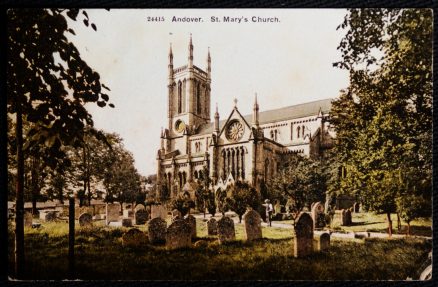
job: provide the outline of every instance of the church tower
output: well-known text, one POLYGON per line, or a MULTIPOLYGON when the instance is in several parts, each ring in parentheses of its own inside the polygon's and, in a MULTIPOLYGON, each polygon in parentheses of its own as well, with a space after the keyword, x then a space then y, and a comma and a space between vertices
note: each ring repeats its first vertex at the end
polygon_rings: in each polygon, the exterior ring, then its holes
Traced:
POLYGON ((206 72, 193 64, 193 57, 194 47, 192 41, 192 36, 190 35, 188 50, 188 64, 174 69, 173 64, 173 58, 172 47, 170 47, 169 54, 169 60, 168 71, 169 75, 168 94, 168 128, 171 137, 179 136, 185 134, 195 134, 200 126, 210 122, 210 108, 211 74, 211 62, 210 51, 208 51, 206 72))

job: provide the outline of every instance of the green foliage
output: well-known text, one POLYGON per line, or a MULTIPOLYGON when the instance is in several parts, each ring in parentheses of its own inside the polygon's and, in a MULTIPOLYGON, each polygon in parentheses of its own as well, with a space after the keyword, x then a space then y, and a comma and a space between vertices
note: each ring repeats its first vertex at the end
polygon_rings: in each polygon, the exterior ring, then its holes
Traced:
POLYGON ((229 186, 227 192, 226 190, 227 195, 226 202, 227 206, 239 216, 239 221, 241 221, 243 215, 246 211, 248 207, 252 207, 255 211, 260 209, 261 200, 259 195, 255 188, 249 186, 249 184, 245 182, 236 181, 234 185, 229 186))
POLYGON ((310 206, 312 202, 320 201, 324 201, 327 187, 326 186, 326 176, 322 161, 315 160, 297 155, 290 158, 290 160, 285 167, 279 170, 269 184, 270 195, 272 199, 280 200, 280 202, 287 202, 287 205, 291 207, 292 212, 298 215, 301 210, 306 206, 310 206))
POLYGON ((38 148, 44 152, 44 162, 53 168, 65 157, 64 146, 79 146, 82 140, 85 126, 93 124, 92 118, 85 108, 85 103, 96 103, 102 107, 106 105, 109 99, 108 95, 104 92, 105 86, 101 83, 99 74, 91 69, 81 58, 78 49, 67 39, 67 33, 75 33, 72 29, 68 27, 66 16, 74 20, 78 17, 79 10, 49 9, 9 9, 7 13, 8 23, 8 49, 7 84, 8 88, 7 109, 9 114, 16 114, 18 110, 23 116, 24 121, 32 124, 24 135, 25 141, 25 149, 38 148))
POLYGON ((217 204, 218 211, 224 215, 225 213, 229 208, 227 204, 226 197, 227 199, 227 191, 220 188, 217 190, 216 191, 215 200, 217 204))
POLYGON ((206 205, 207 209, 211 216, 215 216, 216 212, 217 206, 216 207, 215 197, 214 193, 210 190, 207 191, 206 200, 206 205))
POLYGON ((422 195, 418 195, 411 193, 406 193, 399 197, 398 197, 396 201, 397 209, 401 218, 408 224, 413 220, 422 217, 429 217, 431 214, 431 210, 430 199, 424 199, 422 195))
POLYGON ((191 208, 195 208, 195 202, 188 197, 189 196, 180 195, 173 199, 171 203, 171 207, 172 209, 176 209, 180 212, 183 217, 187 214, 188 214, 191 208))
POLYGON ((340 179, 338 188, 343 192, 354 194, 363 201, 365 207, 381 213, 401 212, 410 203, 400 203, 409 199, 414 186, 418 187, 415 194, 421 195, 423 199, 430 198, 431 185, 432 85, 432 11, 428 9, 350 9, 339 28, 347 30, 338 48, 342 54, 342 60, 334 65, 350 72, 350 86, 332 103, 331 122, 337 134, 337 143, 335 149, 339 163, 346 169, 346 175, 340 179))

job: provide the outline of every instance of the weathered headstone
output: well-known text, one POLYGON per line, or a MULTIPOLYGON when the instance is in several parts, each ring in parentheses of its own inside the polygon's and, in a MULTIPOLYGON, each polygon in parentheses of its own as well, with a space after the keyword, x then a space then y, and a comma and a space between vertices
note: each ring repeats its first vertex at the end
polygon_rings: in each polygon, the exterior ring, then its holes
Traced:
POLYGON ((107 203, 106 208, 106 225, 109 225, 110 222, 116 222, 119 220, 120 212, 120 204, 116 203, 107 203))
POLYGON ((324 206, 320 203, 322 202, 317 202, 312 205, 311 214, 314 225, 313 228, 316 229, 323 228, 325 225, 324 206))
POLYGON ((294 257, 301 257, 309 255, 313 252, 313 221, 310 215, 307 213, 301 212, 296 221, 294 232, 294 257))
POLYGON ((354 210, 355 213, 359 213, 360 211, 360 203, 356 202, 355 202, 353 206, 354 210))
POLYGON ((281 206, 279 201, 277 201, 274 207, 274 213, 276 214, 280 214, 281 212, 281 206))
POLYGON ((75 219, 79 219, 79 216, 84 213, 88 213, 92 215, 94 215, 94 208, 90 206, 81 206, 83 207, 76 206, 75 209, 75 219))
POLYGON ((134 212, 136 212, 140 210, 144 210, 147 208, 142 204, 137 204, 134 209, 134 212))
POLYGON ((348 226, 352 225, 352 214, 351 210, 347 210, 346 213, 347 220, 347 224, 348 226))
POLYGON ((57 217, 58 211, 52 210, 40 210, 39 212, 40 218, 41 220, 48 221, 54 221, 57 217))
POLYGON ((343 209, 341 211, 341 224, 342 226, 346 226, 348 225, 347 220, 347 216, 346 214, 347 210, 343 209))
POLYGON ((122 218, 122 226, 125 227, 132 227, 132 219, 130 218, 122 218))
POLYGON ((149 216, 146 210, 144 209, 139 209, 139 210, 135 212, 135 224, 138 225, 142 225, 146 223, 148 219, 148 215, 149 216))
POLYGON ((124 209, 123 212, 123 217, 128 218, 132 218, 134 217, 134 213, 130 208, 128 209, 124 209))
POLYGON ((132 228, 134 229, 131 229, 122 236, 122 245, 126 247, 138 247, 147 244, 148 240, 146 234, 136 228, 132 228))
POLYGON ((197 234, 196 224, 196 220, 194 216, 189 214, 184 219, 190 226, 191 233, 191 237, 192 239, 196 238, 197 234))
POLYGON ((151 219, 153 219, 159 217, 165 220, 166 220, 167 216, 167 211, 163 205, 152 205, 151 208, 151 219))
POLYGON ((184 220, 177 220, 171 224, 167 229, 166 234, 166 248, 170 249, 174 249, 186 247, 191 247, 191 228, 188 222, 184 220))
POLYGON ((181 212, 176 209, 175 209, 171 211, 171 221, 174 222, 174 221, 179 219, 183 219, 182 214, 181 216, 181 212))
POLYGON ((33 216, 31 212, 25 212, 24 215, 24 226, 27 227, 32 227, 32 224, 33 216))
POLYGON ((230 241, 235 240, 235 234, 234 223, 232 219, 228 217, 225 216, 218 220, 217 225, 218 239, 219 243, 223 243, 227 241, 230 241))
POLYGON ((207 222, 207 227, 208 235, 210 236, 219 234, 217 232, 217 222, 214 218, 210 218, 207 222))
POLYGON ((244 227, 246 238, 247 242, 248 241, 259 239, 262 237, 261 222, 262 220, 260 214, 256 211, 251 209, 246 212, 243 216, 244 227))
POLYGON ((315 251, 322 251, 328 249, 330 246, 330 234, 325 232, 324 233, 316 235, 315 236, 314 240, 315 246, 314 246, 315 251))
POLYGON ((81 227, 86 226, 91 226, 92 224, 92 215, 88 213, 82 213, 79 217, 78 222, 79 220, 79 224, 81 227))
POLYGON ((166 227, 167 229, 166 221, 159 217, 155 217, 157 218, 151 219, 148 223, 148 230, 149 242, 152 244, 160 243, 164 243, 166 239, 166 227))

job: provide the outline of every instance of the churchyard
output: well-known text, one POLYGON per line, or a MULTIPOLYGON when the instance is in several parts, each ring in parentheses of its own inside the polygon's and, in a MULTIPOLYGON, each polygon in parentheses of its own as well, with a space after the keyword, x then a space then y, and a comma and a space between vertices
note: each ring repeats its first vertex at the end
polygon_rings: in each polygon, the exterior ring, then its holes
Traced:
MULTIPOLYGON (((427 264, 428 255, 431 250, 431 240, 424 236, 430 236, 431 220, 415 221, 411 223, 413 232, 411 236, 399 235, 394 229, 394 234, 390 240, 384 230, 385 222, 384 217, 366 212, 352 213, 350 226, 336 225, 319 228, 312 223, 316 215, 311 212, 301 213, 294 228, 291 220, 274 221, 271 228, 262 221, 259 214, 253 210, 247 211, 240 224, 237 215, 229 211, 224 219, 219 213, 212 220, 210 215, 192 214, 183 218, 177 210, 168 213, 160 208, 151 211, 153 219, 149 219, 142 207, 124 211, 122 216, 119 208, 109 205, 104 214, 96 215, 88 214, 85 208, 80 215, 76 214, 75 249, 75 278, 81 279, 136 280, 344 280, 404 280, 408 278, 418 279, 427 264)), ((68 279, 68 221, 61 216, 56 218, 44 215, 39 218, 29 218, 25 228, 25 245, 27 257, 26 279, 68 279)), ((13 222, 9 220, 9 270, 13 273, 13 222)))

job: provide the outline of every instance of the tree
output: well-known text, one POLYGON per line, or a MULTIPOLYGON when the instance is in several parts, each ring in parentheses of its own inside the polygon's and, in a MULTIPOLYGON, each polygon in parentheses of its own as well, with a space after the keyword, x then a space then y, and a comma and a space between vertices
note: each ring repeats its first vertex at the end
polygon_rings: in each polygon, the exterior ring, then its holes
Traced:
POLYGON ((320 161, 297 155, 293 155, 284 167, 280 169, 270 182, 269 187, 272 199, 276 199, 282 202, 287 202, 291 208, 294 215, 294 220, 298 216, 305 206, 309 206, 314 202, 324 200, 326 189, 326 179, 320 161))
POLYGON ((236 181, 235 184, 228 187, 226 201, 228 207, 238 215, 240 223, 243 215, 245 213, 248 207, 254 208, 253 209, 258 211, 261 203, 261 200, 259 195, 255 188, 249 186, 249 184, 245 182, 236 181))
POLYGON ((213 218, 215 215, 217 207, 216 205, 214 192, 210 190, 207 190, 206 201, 206 206, 208 211, 211 215, 213 218))
MULTIPOLYGON (((47 147, 44 160, 48 166, 55 167, 64 156, 63 147, 70 145, 77 146, 81 141, 85 124, 93 125, 92 118, 83 105, 88 102, 94 102, 103 108, 110 99, 102 90, 99 74, 91 69, 81 58, 77 49, 66 37, 66 33, 76 33, 68 27, 65 15, 73 20, 78 20, 79 10, 47 9, 8 9, 7 14, 7 35, 8 39, 7 64, 7 113, 16 116, 16 127, 15 136, 16 140, 17 184, 16 189, 15 276, 21 278, 24 271, 24 225, 23 221, 24 209, 23 191, 24 187, 24 157, 23 150, 38 144, 47 147), (23 120, 34 124, 30 130, 23 134, 23 120)), ((84 25, 89 26, 89 18, 84 10, 84 25)), ((92 28, 96 30, 96 26, 91 24, 92 28)))
POLYGON ((220 188, 219 187, 216 191, 215 202, 216 200, 218 210, 221 214, 222 212, 222 216, 225 216, 225 213, 229 208, 227 204, 226 197, 227 199, 227 191, 220 188))
POLYGON ((116 134, 108 134, 106 137, 109 143, 112 147, 108 154, 106 154, 104 159, 101 160, 104 168, 103 175, 103 184, 105 187, 107 194, 106 201, 111 202, 115 200, 119 201, 120 203, 127 202, 131 203, 135 202, 138 195, 141 191, 141 183, 140 176, 135 167, 132 153, 131 153, 124 148, 122 139, 116 134))
POLYGON ((408 227, 407 230, 407 235, 411 235, 411 229, 410 222, 415 219, 422 217, 426 217, 430 216, 431 212, 431 207, 430 202, 421 195, 409 192, 407 192, 400 196, 396 199, 397 209, 400 213, 400 217, 406 222, 408 227))
POLYGON ((190 209, 195 207, 195 202, 192 200, 191 200, 189 196, 181 194, 180 193, 177 197, 172 200, 171 204, 171 208, 179 211, 183 217, 187 214, 189 213, 190 209))
POLYGON ((409 198, 404 195, 406 191, 403 182, 408 182, 409 186, 421 186, 421 197, 430 199, 431 191, 431 135, 432 119, 431 114, 432 104, 432 11, 427 9, 350 9, 339 28, 348 29, 338 48, 342 55, 342 60, 333 65, 350 71, 350 85, 332 105, 331 120, 337 134, 336 150, 342 165, 346 171, 346 176, 341 179, 340 187, 346 192, 351 192, 363 199, 366 206, 377 212, 387 214, 389 237, 392 232, 391 213, 404 206, 395 202, 409 198), (418 176, 411 177, 413 169, 418 176))

